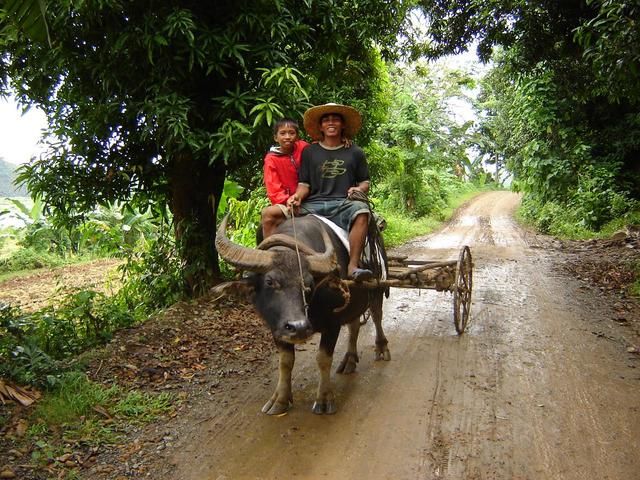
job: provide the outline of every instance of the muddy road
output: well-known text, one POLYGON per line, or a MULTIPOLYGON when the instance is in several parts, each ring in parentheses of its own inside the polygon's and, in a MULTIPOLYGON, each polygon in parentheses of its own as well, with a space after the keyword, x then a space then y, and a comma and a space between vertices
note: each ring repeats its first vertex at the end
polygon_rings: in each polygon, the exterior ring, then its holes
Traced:
MULTIPOLYGON (((450 294, 431 291, 393 290, 384 307, 384 323, 392 358, 390 362, 374 362, 372 322, 361 329, 357 373, 347 376, 333 374, 339 413, 332 416, 316 416, 310 412, 317 383, 315 356, 318 338, 298 349, 294 371, 294 406, 288 414, 274 419, 259 412, 275 387, 276 363, 259 378, 253 378, 194 407, 170 452, 165 450, 166 468, 151 473, 153 478, 206 480, 265 479, 632 479, 640 477, 640 361, 626 349, 640 341, 632 329, 615 323, 607 302, 580 288, 577 281, 553 269, 555 254, 529 244, 511 217, 520 197, 508 192, 489 192, 473 200, 446 229, 436 235, 416 240, 395 251, 417 259, 456 259, 461 245, 471 246, 475 268, 471 323, 463 336, 457 336, 453 325, 450 294)), ((345 351, 344 330, 334 360, 334 369, 345 351)))

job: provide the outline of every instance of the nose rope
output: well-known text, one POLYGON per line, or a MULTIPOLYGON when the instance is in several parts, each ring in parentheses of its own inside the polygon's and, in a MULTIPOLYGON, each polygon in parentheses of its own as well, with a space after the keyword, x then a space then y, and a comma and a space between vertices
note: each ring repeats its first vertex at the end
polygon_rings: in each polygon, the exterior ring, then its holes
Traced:
POLYGON ((295 244, 296 253, 298 262, 300 278, 301 286, 301 290, 304 308, 305 316, 308 320, 308 310, 309 306, 307 302, 306 295, 306 290, 304 282, 303 274, 302 270, 300 254, 298 246, 297 234, 296 230, 295 221, 295 216, 292 210, 292 222, 295 244))

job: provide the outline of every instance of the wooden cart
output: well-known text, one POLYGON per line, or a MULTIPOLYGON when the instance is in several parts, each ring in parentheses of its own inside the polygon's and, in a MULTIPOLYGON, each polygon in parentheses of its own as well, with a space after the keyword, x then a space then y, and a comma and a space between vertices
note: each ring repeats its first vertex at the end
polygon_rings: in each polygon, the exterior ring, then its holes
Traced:
POLYGON ((388 256, 389 272, 387 280, 376 280, 364 282, 346 281, 349 286, 364 288, 378 288, 384 286, 399 288, 418 288, 433 289, 437 291, 447 291, 453 294, 453 320, 456 331, 459 335, 463 333, 468 323, 470 314, 472 287, 472 273, 473 267, 471 253, 468 246, 463 246, 459 253, 458 260, 444 261, 422 261, 410 260, 405 256, 388 256))

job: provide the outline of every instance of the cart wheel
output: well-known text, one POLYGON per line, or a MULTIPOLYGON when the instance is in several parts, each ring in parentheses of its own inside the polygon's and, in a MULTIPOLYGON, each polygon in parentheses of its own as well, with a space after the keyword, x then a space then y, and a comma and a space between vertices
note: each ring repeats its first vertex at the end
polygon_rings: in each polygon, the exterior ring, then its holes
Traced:
POLYGON ((453 312, 455 329, 459 335, 463 333, 467 325, 469 319, 471 303, 472 285, 472 271, 473 267, 471 253, 468 246, 464 246, 460 252, 455 275, 455 283, 453 287, 453 312))

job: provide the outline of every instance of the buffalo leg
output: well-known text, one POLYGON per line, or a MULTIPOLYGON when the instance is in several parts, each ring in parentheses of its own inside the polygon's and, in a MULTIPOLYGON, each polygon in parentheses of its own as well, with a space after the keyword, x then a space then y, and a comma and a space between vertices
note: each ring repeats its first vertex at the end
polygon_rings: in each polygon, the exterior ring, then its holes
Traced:
POLYGON ((376 331, 375 350, 375 360, 383 360, 388 361, 391 359, 390 352, 388 348, 388 341, 384 333, 382 326, 382 312, 383 296, 382 292, 376 292, 371 295, 370 304, 370 309, 375 327, 376 331))
POLYGON ((350 374, 354 372, 359 361, 359 358, 357 350, 357 344, 361 322, 359 317, 348 324, 349 333, 348 348, 342 360, 337 369, 337 373, 346 374, 350 374))
POLYGON ((339 331, 339 327, 321 335, 320 347, 317 353, 316 358, 320 374, 320 378, 315 401, 312 407, 313 414, 334 414, 337 410, 330 377, 333 358, 333 354, 338 337, 339 331))
POLYGON ((262 408, 262 412, 271 415, 278 415, 286 413, 293 403, 291 381, 291 376, 295 358, 295 352, 294 345, 282 342, 276 342, 279 353, 279 373, 277 386, 275 392, 262 408))

